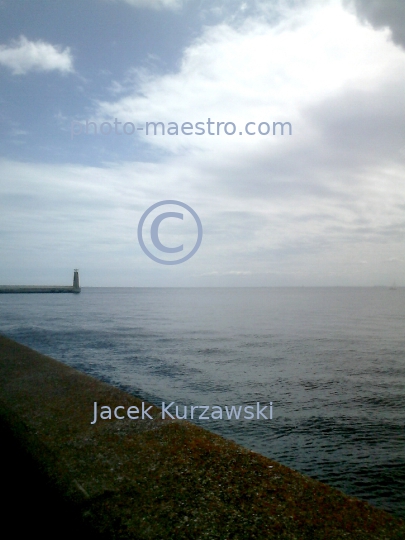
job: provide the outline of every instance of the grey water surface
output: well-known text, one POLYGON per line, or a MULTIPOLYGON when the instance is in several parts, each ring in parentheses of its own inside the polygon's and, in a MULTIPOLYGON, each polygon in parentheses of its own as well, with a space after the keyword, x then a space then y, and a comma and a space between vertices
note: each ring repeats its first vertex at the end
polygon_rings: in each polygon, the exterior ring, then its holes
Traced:
POLYGON ((199 421, 203 426, 271 458, 400 516, 405 516, 405 289, 375 288, 83 288, 80 295, 54 294, 0 295, 0 332, 45 354, 159 405, 163 401, 186 405, 238 405, 273 402, 273 420, 236 420, 199 421))

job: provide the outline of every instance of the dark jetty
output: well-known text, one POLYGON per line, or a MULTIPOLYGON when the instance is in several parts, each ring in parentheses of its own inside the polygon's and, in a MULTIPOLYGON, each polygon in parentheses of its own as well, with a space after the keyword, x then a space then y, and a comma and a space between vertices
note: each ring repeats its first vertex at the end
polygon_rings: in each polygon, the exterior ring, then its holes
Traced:
POLYGON ((73 286, 21 286, 17 285, 5 286, 0 286, 0 293, 6 294, 25 293, 80 293, 81 291, 79 280, 79 274, 77 268, 74 271, 73 286))
POLYGON ((91 425, 94 401, 111 406, 141 406, 139 399, 6 338, 0 336, 0 415, 2 434, 2 451, 7 454, 3 462, 3 528, 14 532, 13 538, 30 538, 36 533, 42 538, 58 538, 62 532, 70 538, 139 539, 161 540, 166 539, 241 539, 338 540, 342 539, 369 540, 405 539, 405 523, 387 513, 238 445, 188 422, 161 420, 158 408, 154 408, 156 417, 152 420, 108 420, 91 425))

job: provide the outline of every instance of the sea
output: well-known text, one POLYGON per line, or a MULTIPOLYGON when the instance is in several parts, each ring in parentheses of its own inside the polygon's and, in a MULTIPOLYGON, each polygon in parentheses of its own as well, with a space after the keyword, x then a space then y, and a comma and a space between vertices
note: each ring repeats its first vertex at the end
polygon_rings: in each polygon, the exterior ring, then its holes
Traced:
POLYGON ((82 288, 81 294, 0 294, 0 333, 86 373, 160 406, 162 402, 186 405, 226 406, 273 403, 273 420, 200 420, 195 423, 268 457, 401 517, 405 517, 405 289, 339 287, 333 288, 302 288, 82 288))

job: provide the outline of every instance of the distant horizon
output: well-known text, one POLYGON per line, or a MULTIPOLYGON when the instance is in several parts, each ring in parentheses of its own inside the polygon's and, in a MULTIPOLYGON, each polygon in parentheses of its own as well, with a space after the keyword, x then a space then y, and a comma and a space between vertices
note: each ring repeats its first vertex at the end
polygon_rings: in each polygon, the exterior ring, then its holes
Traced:
MULTIPOLYGON (((405 285, 391 284, 385 285, 381 284, 373 285, 341 285, 335 284, 337 285, 219 285, 192 285, 188 286, 168 285, 98 285, 80 285, 81 290, 86 289, 98 289, 102 288, 109 289, 154 289, 158 288, 165 289, 215 289, 259 289, 267 288, 272 289, 291 288, 376 288, 386 288, 391 290, 394 286, 395 290, 405 288, 405 285)), ((57 283, 52 284, 34 284, 30 283, 24 284, 10 283, 12 284, 0 284, 0 287, 39 287, 66 287, 69 285, 57 283)))

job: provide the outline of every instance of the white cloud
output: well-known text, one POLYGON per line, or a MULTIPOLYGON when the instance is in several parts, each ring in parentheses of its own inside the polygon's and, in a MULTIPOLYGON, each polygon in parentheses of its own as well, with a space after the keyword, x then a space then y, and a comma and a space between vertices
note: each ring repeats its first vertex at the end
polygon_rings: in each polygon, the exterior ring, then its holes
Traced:
POLYGON ((161 121, 165 122, 232 121, 241 126, 250 121, 290 121, 294 127, 292 137, 228 136, 150 136, 143 139, 169 154, 160 167, 162 179, 177 172, 177 192, 184 192, 184 183, 193 195, 209 208, 211 239, 217 247, 211 254, 221 268, 207 268, 207 272, 249 271, 256 273, 277 269, 287 276, 293 267, 302 274, 319 274, 348 279, 355 284, 361 272, 366 283, 383 274, 382 261, 396 253, 403 259, 405 227, 405 188, 401 180, 405 167, 402 150, 405 144, 405 53, 391 43, 389 31, 362 25, 356 17, 335 2, 314 2, 303 10, 289 11, 288 16, 277 23, 253 17, 237 27, 224 24, 208 28, 185 52, 178 73, 145 77, 131 94, 118 100, 99 104, 99 119, 117 118, 121 121, 161 121), (370 265, 354 264, 359 260, 368 260, 370 265))
POLYGON ((31 71, 51 71, 56 70, 64 73, 73 72, 73 61, 69 47, 62 49, 62 47, 49 44, 42 41, 30 41, 24 36, 20 36, 19 40, 13 40, 10 45, 0 45, 0 64, 11 69, 14 75, 23 75, 31 71))
MULTIPOLYGON (((162 76, 146 76, 136 91, 126 97, 114 102, 100 104, 99 114, 126 121, 165 121, 189 122, 206 121, 209 117, 217 121, 234 121, 239 128, 249 121, 290 120, 295 127, 293 141, 287 142, 290 146, 307 139, 312 126, 304 124, 303 112, 306 108, 349 89, 373 91, 404 65, 404 54, 390 44, 388 32, 377 32, 360 24, 355 16, 334 5, 329 5, 299 12, 275 26, 257 19, 250 19, 238 29, 225 24, 208 28, 199 39, 184 52, 181 68, 178 72, 162 76)), ((279 140, 263 141, 256 137, 214 137, 165 136, 144 139, 152 144, 174 152, 189 149, 203 149, 218 153, 229 147, 231 153, 256 151, 279 152, 279 140)))

